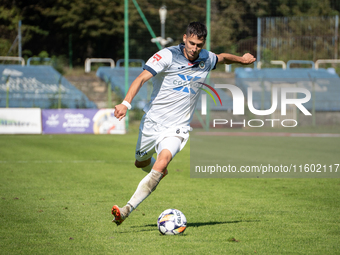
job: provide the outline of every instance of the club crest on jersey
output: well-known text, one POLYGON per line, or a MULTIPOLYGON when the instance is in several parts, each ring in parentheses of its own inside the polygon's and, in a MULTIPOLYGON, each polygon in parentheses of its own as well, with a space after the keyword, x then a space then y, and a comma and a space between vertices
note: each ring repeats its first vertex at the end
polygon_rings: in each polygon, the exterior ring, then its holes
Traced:
POLYGON ((203 61, 202 60, 199 64, 200 69, 204 69, 205 67, 205 62, 203 61))

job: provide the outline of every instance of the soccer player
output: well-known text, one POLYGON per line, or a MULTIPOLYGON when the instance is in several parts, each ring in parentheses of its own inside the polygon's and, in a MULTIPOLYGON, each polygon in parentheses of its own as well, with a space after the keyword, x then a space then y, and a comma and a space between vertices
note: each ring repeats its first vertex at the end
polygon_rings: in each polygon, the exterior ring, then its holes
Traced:
POLYGON ((183 36, 183 43, 160 50, 147 61, 141 73, 132 83, 123 102, 115 107, 115 115, 120 121, 126 114, 127 110, 131 108, 131 102, 145 82, 152 78, 153 90, 150 101, 144 108, 145 113, 141 121, 135 155, 135 166, 148 173, 140 182, 135 192, 125 206, 121 208, 116 205, 112 207, 113 220, 117 225, 121 224, 137 206, 155 190, 158 184, 168 172, 167 167, 170 162, 185 145, 189 137, 190 126, 189 125, 193 115, 196 103, 200 95, 201 88, 209 72, 215 68, 217 63, 228 64, 237 63, 250 64, 257 60, 248 52, 241 57, 227 53, 215 54, 204 49, 207 32, 205 25, 199 22, 193 22, 188 25, 186 32, 183 36), (155 152, 158 158, 152 157, 155 152))

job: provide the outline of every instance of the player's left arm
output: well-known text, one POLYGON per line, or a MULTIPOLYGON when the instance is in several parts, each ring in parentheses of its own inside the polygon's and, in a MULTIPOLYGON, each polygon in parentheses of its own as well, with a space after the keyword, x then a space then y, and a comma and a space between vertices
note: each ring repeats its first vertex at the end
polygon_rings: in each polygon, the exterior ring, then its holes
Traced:
POLYGON ((222 53, 217 55, 218 61, 217 63, 224 64, 230 64, 237 63, 245 65, 251 64, 256 61, 256 59, 252 54, 248 53, 244 54, 242 57, 231 54, 226 53, 222 53))

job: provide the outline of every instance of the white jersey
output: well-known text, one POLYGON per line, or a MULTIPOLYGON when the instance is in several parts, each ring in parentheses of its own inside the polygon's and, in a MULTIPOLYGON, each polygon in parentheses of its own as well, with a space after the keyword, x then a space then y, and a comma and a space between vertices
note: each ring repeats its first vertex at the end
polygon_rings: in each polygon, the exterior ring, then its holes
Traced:
POLYGON ((201 51, 198 58, 194 62, 190 62, 183 54, 184 43, 179 45, 170 47, 163 49, 155 54, 145 64, 144 69, 152 73, 154 77, 152 78, 153 86, 153 90, 150 101, 144 108, 147 117, 160 124, 167 127, 184 126, 188 126, 193 116, 196 104, 201 92, 201 88, 209 72, 216 67, 217 61, 217 56, 213 53, 203 49, 201 51))

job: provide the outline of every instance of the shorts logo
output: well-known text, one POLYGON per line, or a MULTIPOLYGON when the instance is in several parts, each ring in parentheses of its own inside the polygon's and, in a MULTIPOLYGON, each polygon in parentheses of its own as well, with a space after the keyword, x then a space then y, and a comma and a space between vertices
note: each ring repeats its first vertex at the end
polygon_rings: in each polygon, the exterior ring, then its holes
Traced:
POLYGON ((180 129, 177 129, 176 132, 176 134, 179 134, 180 133, 180 129))
POLYGON ((146 151, 142 152, 141 151, 137 151, 136 154, 137 155, 141 157, 145 156, 146 154, 147 156, 147 152, 146 151))

